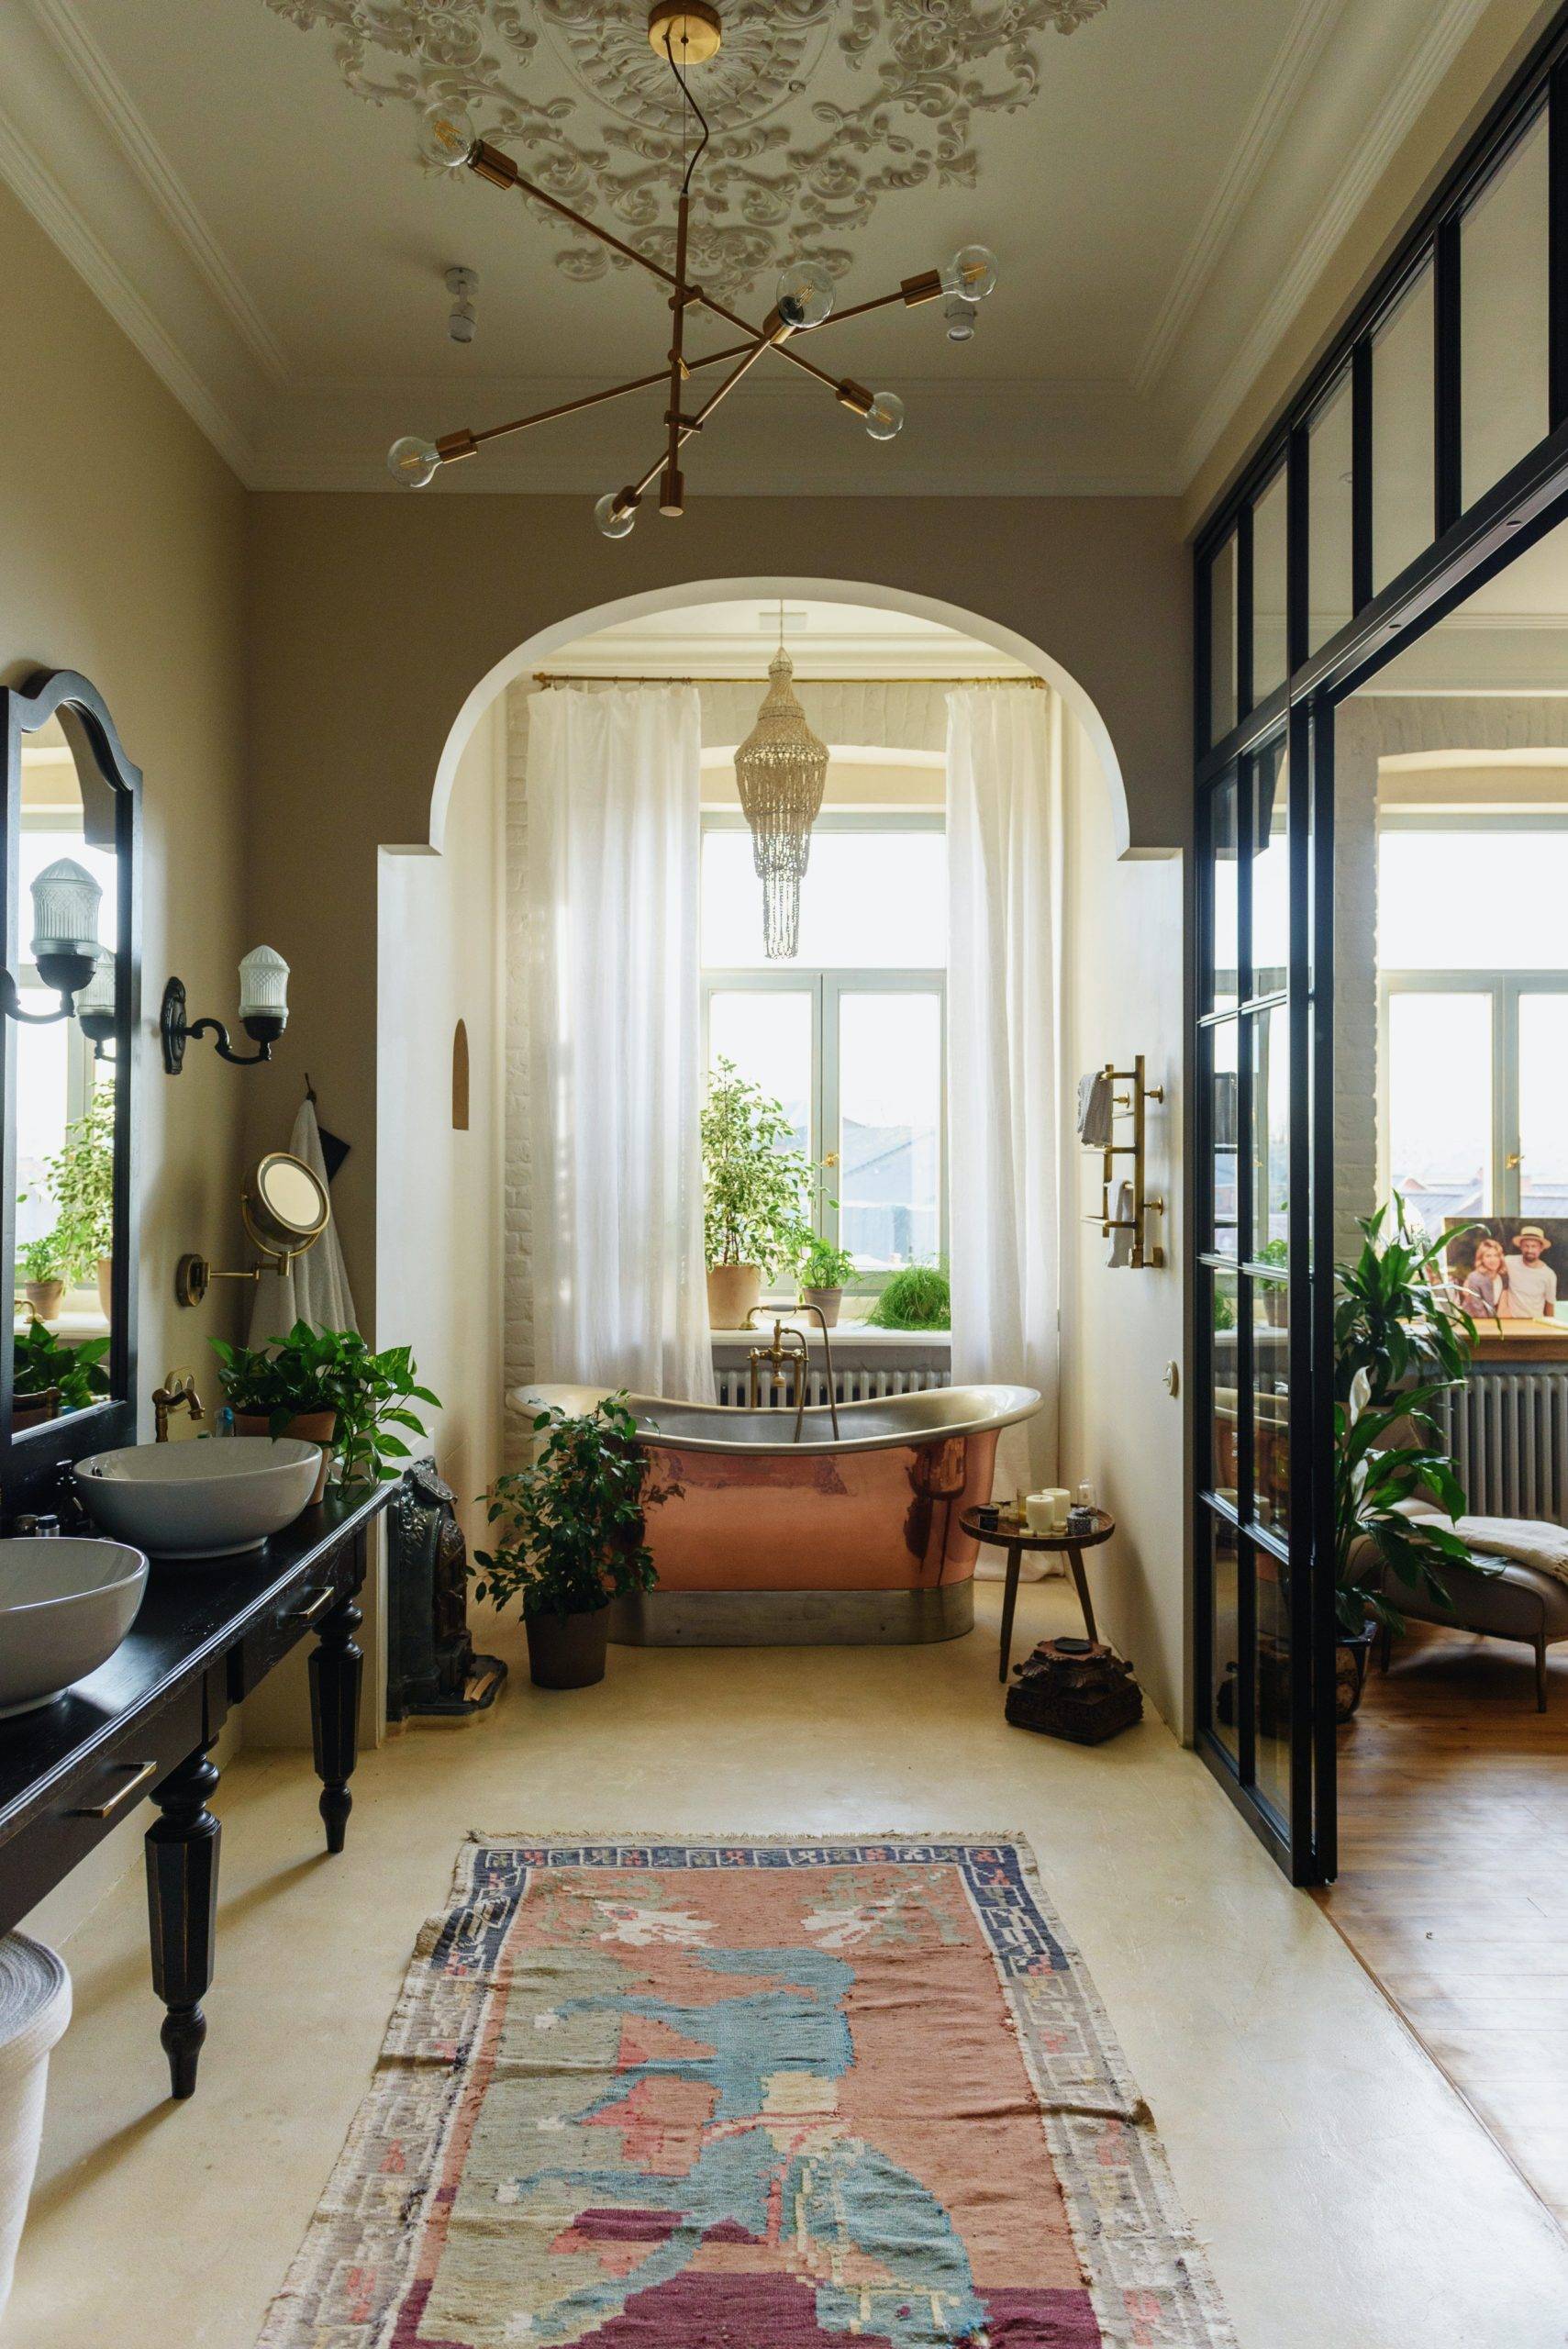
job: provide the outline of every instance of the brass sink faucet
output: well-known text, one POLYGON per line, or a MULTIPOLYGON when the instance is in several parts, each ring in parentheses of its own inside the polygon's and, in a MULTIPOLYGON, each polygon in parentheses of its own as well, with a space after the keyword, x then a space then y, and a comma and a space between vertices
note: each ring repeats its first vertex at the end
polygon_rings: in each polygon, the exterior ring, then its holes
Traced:
POLYGON ((183 1379, 176 1381, 173 1373, 169 1373, 163 1385, 153 1391, 151 1397, 155 1419, 155 1442, 161 1443, 169 1441, 169 1419, 172 1409, 187 1409, 193 1421, 200 1422, 206 1414, 195 1386, 194 1374, 187 1373, 183 1379))

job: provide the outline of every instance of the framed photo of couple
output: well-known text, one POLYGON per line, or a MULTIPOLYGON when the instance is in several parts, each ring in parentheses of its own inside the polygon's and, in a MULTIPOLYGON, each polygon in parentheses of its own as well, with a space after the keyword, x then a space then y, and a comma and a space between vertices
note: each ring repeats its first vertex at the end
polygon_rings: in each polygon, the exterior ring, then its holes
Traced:
MULTIPOLYGON (((1568 1219, 1491 1218, 1447 1218, 1446 1228, 1452 1235, 1444 1251, 1448 1276, 1458 1299, 1474 1321, 1510 1320, 1538 1321, 1558 1319, 1558 1282, 1568 1267, 1568 1219)), ((1568 1327, 1568 1300, 1564 1300, 1564 1319, 1568 1327)))

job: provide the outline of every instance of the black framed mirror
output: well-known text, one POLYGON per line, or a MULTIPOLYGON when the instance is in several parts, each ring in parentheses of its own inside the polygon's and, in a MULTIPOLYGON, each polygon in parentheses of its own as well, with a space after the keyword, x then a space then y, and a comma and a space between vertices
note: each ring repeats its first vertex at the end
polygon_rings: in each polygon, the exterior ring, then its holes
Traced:
POLYGON ((0 689, 6 759, 0 1051, 5 1108, 0 1233, 14 1300, 14 1344, 0 1356, 0 1422, 6 1511, 54 1507, 62 1468, 94 1450, 135 1441, 137 1375, 136 1283, 136 1042, 139 1021, 139 911, 140 773, 126 755, 103 697, 82 674, 38 672, 21 688, 0 689))

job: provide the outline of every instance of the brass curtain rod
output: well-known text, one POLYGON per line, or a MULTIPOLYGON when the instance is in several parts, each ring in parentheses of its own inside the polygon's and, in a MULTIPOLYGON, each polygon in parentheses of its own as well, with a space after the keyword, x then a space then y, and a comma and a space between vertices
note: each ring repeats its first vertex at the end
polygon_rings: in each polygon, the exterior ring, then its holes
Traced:
MULTIPOLYGON (((797 685, 891 685, 914 684, 951 687, 975 686, 1019 686, 1029 689, 1046 689, 1048 681, 1036 675, 1001 676, 887 677, 862 676, 802 677, 797 674, 793 681, 797 685)), ((691 686, 735 685, 765 685, 767 678, 746 674, 728 676, 668 676, 653 674, 620 675, 570 675, 554 673, 535 673, 534 683, 540 687, 594 685, 662 685, 691 686)))

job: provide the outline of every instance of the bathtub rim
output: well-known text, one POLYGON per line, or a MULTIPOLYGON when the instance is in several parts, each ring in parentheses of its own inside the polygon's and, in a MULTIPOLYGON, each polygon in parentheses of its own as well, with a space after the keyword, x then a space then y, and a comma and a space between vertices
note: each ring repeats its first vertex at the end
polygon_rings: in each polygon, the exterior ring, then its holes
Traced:
MULTIPOLYGON (((821 1427, 821 1439, 807 1432, 798 1443, 785 1434, 776 1442, 671 1432, 643 1424, 645 1414, 672 1409, 712 1419, 718 1424, 741 1415, 734 1406, 633 1394, 627 1400, 637 1420, 639 1440, 650 1450, 766 1457, 812 1458, 848 1453, 911 1448, 1001 1430, 1032 1418, 1043 1406, 1040 1390, 1009 1383, 975 1382, 838 1405, 840 1435, 834 1437, 828 1406, 806 1406, 805 1428, 821 1427), (907 1425, 854 1438, 856 1415, 884 1413, 902 1405, 913 1406, 907 1425), (932 1404, 961 1403, 973 1397, 978 1408, 971 1415, 953 1420, 927 1415, 932 1404)), ((571 1414, 590 1410, 615 1390, 589 1384, 532 1383, 507 1389, 506 1407, 520 1416, 559 1404, 571 1414)), ((782 1426, 793 1422, 792 1406, 776 1412, 782 1426)))

